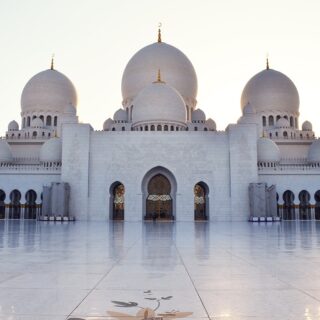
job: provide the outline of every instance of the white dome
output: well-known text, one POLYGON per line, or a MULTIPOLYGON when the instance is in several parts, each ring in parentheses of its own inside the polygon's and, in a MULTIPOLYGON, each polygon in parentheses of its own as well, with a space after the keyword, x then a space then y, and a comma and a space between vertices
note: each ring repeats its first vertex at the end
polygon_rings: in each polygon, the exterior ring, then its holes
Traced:
POLYGON ((316 139, 318 140, 312 141, 314 142, 310 145, 308 155, 308 161, 311 163, 316 163, 320 162, 320 139, 316 139))
POLYGON ((251 115, 256 114, 256 110, 255 109, 250 103, 249 101, 244 107, 242 111, 243 111, 243 115, 251 115))
POLYGON ((53 112, 64 113, 70 109, 69 106, 74 106, 74 112, 77 104, 77 96, 76 91, 71 81, 64 75, 56 70, 48 69, 37 74, 28 81, 23 90, 21 98, 21 104, 22 112, 53 112))
POLYGON ((206 116, 204 112, 200 109, 195 109, 197 110, 193 111, 191 117, 192 121, 204 121, 206 120, 206 116))
POLYGON ((0 162, 4 163, 12 162, 13 160, 13 158, 11 148, 7 142, 5 140, 1 139, 0 140, 0 162))
POLYGON ((254 107, 257 113, 261 112, 272 111, 285 112, 291 114, 299 114, 299 94, 293 82, 285 75, 280 72, 270 69, 266 69, 257 74, 248 81, 242 93, 241 100, 241 105, 242 111, 249 102, 254 107))
POLYGON ((125 110, 123 109, 119 109, 114 113, 113 120, 116 121, 127 121, 127 114, 125 110))
POLYGON ((106 120, 105 121, 103 125, 103 130, 105 131, 109 131, 114 123, 114 121, 110 118, 109 118, 106 120))
POLYGON ((42 146, 40 150, 40 162, 61 162, 62 158, 62 142, 60 138, 58 138, 54 137, 46 141, 42 146))
POLYGON ((281 118, 277 120, 276 123, 276 128, 290 128, 290 124, 288 120, 285 118, 281 118))
POLYGON ((8 131, 18 131, 19 129, 19 124, 14 120, 12 121, 8 124, 8 131))
POLYGON ((205 123, 205 124, 209 131, 216 131, 216 124, 214 120, 210 118, 208 118, 205 123))
POLYGON ((258 161, 261 162, 279 162, 280 160, 280 151, 278 146, 271 140, 267 138, 260 138, 258 139, 257 148, 257 153, 258 161))
POLYGON ((193 66, 184 53, 172 46, 163 42, 157 42, 143 48, 132 57, 125 68, 122 79, 122 88, 123 104, 126 105, 128 101, 132 101, 143 88, 150 84, 154 80, 158 70, 160 69, 163 76, 163 80, 169 85, 175 88, 181 95, 185 101, 186 105, 196 106, 197 86, 197 77, 193 66))
POLYGON ((31 122, 31 127, 34 128, 43 128, 44 125, 42 120, 39 118, 34 118, 31 122))
POLYGON ((302 125, 302 130, 305 131, 312 131, 312 126, 311 122, 307 121, 305 121, 302 125))
POLYGON ((133 125, 137 123, 155 122, 159 123, 164 122, 177 122, 184 125, 186 121, 186 108, 183 99, 177 90, 170 86, 162 82, 155 82, 145 87, 136 97, 133 102, 133 106, 132 119, 133 125))

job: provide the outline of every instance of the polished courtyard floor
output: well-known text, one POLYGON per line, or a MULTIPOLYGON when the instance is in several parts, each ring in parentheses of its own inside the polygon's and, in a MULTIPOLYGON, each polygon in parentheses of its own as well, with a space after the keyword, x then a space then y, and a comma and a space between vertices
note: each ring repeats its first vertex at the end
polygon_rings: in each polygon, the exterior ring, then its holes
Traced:
POLYGON ((238 319, 320 319, 320 222, 286 222, 265 224, 235 223, 158 223, 148 222, 129 223, 85 222, 65 223, 22 221, 0 221, 0 319, 20 320, 103 319, 238 319))

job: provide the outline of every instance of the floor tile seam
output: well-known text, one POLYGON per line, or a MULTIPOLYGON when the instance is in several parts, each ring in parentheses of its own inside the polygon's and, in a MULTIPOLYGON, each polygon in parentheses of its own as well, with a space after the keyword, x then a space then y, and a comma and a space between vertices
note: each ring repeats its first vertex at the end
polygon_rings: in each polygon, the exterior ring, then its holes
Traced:
POLYGON ((185 264, 183 259, 177 246, 175 245, 176 250, 183 265, 186 272, 193 287, 200 301, 205 312, 207 316, 206 318, 210 320, 211 319, 208 311, 200 294, 197 289, 193 280, 185 264))
POLYGON ((84 297, 68 315, 67 314, 66 320, 72 315, 72 314, 84 301, 99 285, 111 272, 115 267, 128 253, 136 244, 139 240, 138 239, 131 245, 132 246, 127 248, 126 253, 113 263, 113 264, 110 268, 95 285, 84 297))

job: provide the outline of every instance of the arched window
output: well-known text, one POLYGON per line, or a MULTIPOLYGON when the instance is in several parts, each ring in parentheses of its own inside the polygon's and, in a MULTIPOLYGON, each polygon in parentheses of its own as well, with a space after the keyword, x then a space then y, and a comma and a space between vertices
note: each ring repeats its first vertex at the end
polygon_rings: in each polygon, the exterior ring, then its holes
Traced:
POLYGON ((27 127, 31 126, 30 125, 30 122, 31 120, 29 115, 27 118, 27 127))
POLYGON ((143 131, 143 127, 141 125, 140 130, 141 131, 143 131))
POLYGON ((112 216, 110 216, 112 220, 124 220, 125 199, 125 189, 124 185, 120 182, 116 182, 111 185, 110 190, 110 207, 112 208, 111 215, 112 216))
POLYGON ((288 120, 288 116, 286 115, 283 117, 287 120, 288 120))
POLYGON ((112 131, 115 131, 115 127, 112 127, 112 131))
POLYGON ((168 131, 168 125, 164 125, 164 131, 168 131))
POLYGON ((271 114, 269 117, 269 126, 274 126, 274 118, 271 114))
POLYGON ((44 117, 45 116, 41 115, 39 117, 42 121, 44 124, 44 117))
POLYGON ((122 130, 123 131, 125 131, 125 127, 123 125, 122 130))
POLYGON ((179 127, 177 125, 176 127, 176 131, 179 131, 179 127))
POLYGON ((5 201, 6 195, 4 191, 0 189, 0 219, 4 219, 5 217, 5 201))
POLYGON ((9 214, 9 219, 20 219, 21 209, 21 204, 20 202, 21 198, 21 194, 18 190, 14 189, 10 194, 9 214))
POLYGON ((208 131, 208 130, 205 126, 204 131, 208 131))
POLYGON ((196 125, 194 128, 194 131, 198 131, 198 127, 196 125))
POLYGON ((33 131, 32 136, 34 138, 38 137, 37 136, 37 132, 35 131, 33 131))
POLYGON ((148 127, 149 126, 145 125, 145 131, 148 131, 148 127))
POLYGON ((276 119, 277 121, 282 117, 280 115, 277 115, 276 119))
POLYGON ((25 196, 26 199, 25 210, 24 218, 27 219, 36 219, 37 217, 37 207, 36 203, 37 195, 35 191, 33 190, 28 190, 25 196))
POLYGON ((283 197, 284 202, 283 209, 283 217, 281 217, 285 220, 295 220, 295 214, 294 199, 294 195, 292 191, 288 190, 284 192, 283 197))
POLYGON ((320 220, 320 190, 319 190, 317 191, 316 192, 314 196, 315 202, 315 218, 316 220, 320 220))
POLYGON ((299 193, 299 198, 300 202, 299 207, 299 216, 300 220, 311 220, 311 212, 310 199, 310 195, 308 191, 304 190, 299 193))
POLYGON ((52 119, 50 115, 48 116, 47 116, 46 120, 46 124, 47 126, 51 126, 51 119, 52 119))
POLYGON ((294 127, 294 119, 291 115, 290 120, 290 126, 293 127, 294 127))
POLYGON ((208 218, 208 186, 202 182, 198 182, 194 187, 194 219, 197 220, 207 220, 208 218))
POLYGON ((54 126, 57 126, 57 116, 55 116, 54 119, 54 126))
POLYGON ((262 116, 262 124, 264 128, 266 125, 266 117, 264 116, 262 116))
POLYGON ((151 131, 155 131, 155 126, 153 125, 151 125, 151 131))
POLYGON ((175 126, 171 125, 170 130, 173 131, 174 131, 174 127, 175 126))
POLYGON ((283 137, 286 138, 288 137, 288 134, 285 130, 283 133, 283 137))
POLYGON ((162 131, 162 126, 160 125, 157 126, 157 131, 162 131))

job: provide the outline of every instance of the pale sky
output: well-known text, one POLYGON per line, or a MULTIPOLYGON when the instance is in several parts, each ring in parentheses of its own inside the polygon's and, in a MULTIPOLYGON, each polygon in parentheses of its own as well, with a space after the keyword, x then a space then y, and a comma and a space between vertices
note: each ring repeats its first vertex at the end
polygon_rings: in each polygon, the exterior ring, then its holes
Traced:
POLYGON ((101 130, 103 122, 121 106, 121 80, 123 71, 130 58, 141 48, 156 41, 158 23, 162 22, 162 37, 164 41, 178 48, 188 56, 195 68, 198 78, 198 107, 203 109, 207 115, 216 121, 218 130, 224 130, 228 123, 235 123, 240 115, 240 98, 242 90, 248 80, 265 67, 265 57, 269 53, 270 67, 286 74, 296 85, 300 95, 300 126, 305 119, 311 121, 318 137, 320 130, 320 0, 163 0, 159 1, 145 0, 0 0, 0 94, 1 100, 0 135, 4 135, 9 121, 16 119, 20 124, 20 95, 25 84, 35 74, 50 67, 51 54, 55 53, 55 67, 74 83, 78 94, 78 115, 81 122, 90 123, 96 130, 101 130))

